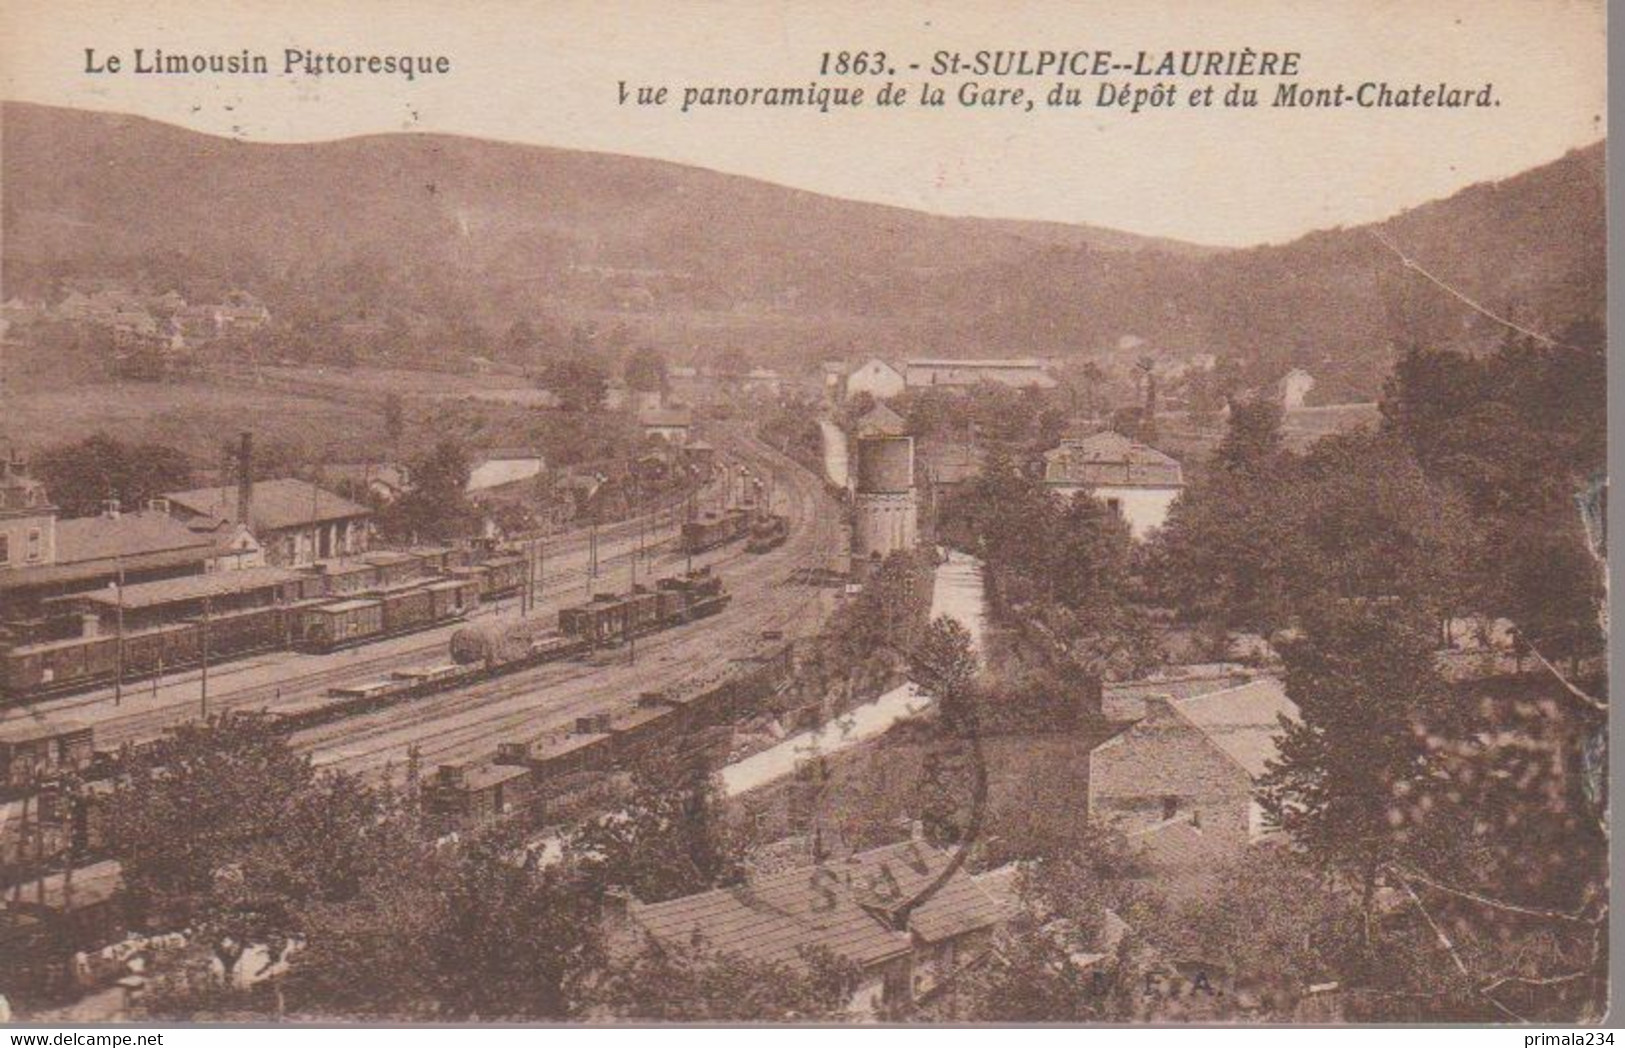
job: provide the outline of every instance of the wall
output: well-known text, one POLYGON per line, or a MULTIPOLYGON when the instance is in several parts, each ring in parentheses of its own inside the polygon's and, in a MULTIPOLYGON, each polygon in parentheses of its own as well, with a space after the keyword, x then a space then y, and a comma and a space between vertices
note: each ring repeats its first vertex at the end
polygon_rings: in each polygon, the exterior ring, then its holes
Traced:
POLYGON ((851 550, 854 561, 867 560, 876 552, 882 557, 896 550, 913 548, 917 540, 917 502, 914 492, 861 494, 855 495, 853 532, 851 550))
POLYGON ((54 516, 45 514, 4 518, 0 520, 0 536, 6 536, 8 557, 0 566, 0 570, 47 565, 56 562, 54 516), (39 555, 30 559, 30 532, 38 532, 38 541, 34 548, 39 555))
POLYGON ((1143 541, 1152 530, 1165 524, 1171 507, 1183 489, 1175 488, 1120 487, 1103 485, 1088 489, 1078 486, 1056 484, 1051 489, 1065 497, 1087 491, 1103 502, 1117 500, 1120 514, 1128 521, 1133 538, 1143 541))
POLYGON ((882 362, 871 360, 850 374, 846 380, 846 395, 850 397, 865 391, 877 399, 886 399, 901 393, 905 387, 904 379, 895 369, 882 362))

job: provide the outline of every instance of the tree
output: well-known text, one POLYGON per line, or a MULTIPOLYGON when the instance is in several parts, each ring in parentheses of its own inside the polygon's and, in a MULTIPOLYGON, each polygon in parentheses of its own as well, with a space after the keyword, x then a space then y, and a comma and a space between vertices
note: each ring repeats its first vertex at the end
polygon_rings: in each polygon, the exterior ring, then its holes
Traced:
POLYGON ((428 979, 442 1016, 467 1021, 479 1019, 558 1020, 574 1016, 581 1003, 578 981, 599 963, 600 949, 596 911, 590 898, 562 873, 515 864, 511 851, 494 842, 476 841, 434 868, 438 913, 421 944, 429 963, 428 979))
POLYGON ((121 861, 125 887, 135 911, 153 927, 164 929, 190 925, 210 947, 229 978, 248 945, 265 944, 277 955, 301 928, 297 910, 302 900, 345 891, 342 867, 371 806, 367 795, 353 780, 328 780, 319 806, 305 800, 318 778, 308 758, 294 753, 263 717, 229 714, 201 724, 182 724, 158 745, 136 755, 108 801, 106 829, 110 852, 121 861), (282 845, 297 837, 320 846, 288 849, 282 845), (311 830, 312 819, 321 821, 321 832, 311 830))
POLYGON ((118 499, 124 508, 133 511, 164 492, 186 489, 191 483, 191 464, 181 451, 163 444, 127 444, 102 432, 78 442, 49 449, 37 457, 33 467, 52 501, 65 517, 98 516, 106 499, 118 499))
POLYGON ((655 761, 634 770, 631 796, 619 809, 591 819, 573 832, 566 843, 566 857, 580 869, 585 884, 595 896, 613 888, 626 891, 647 904, 705 891, 737 875, 739 858, 722 821, 718 783, 703 760, 655 761))
POLYGON ((542 385, 559 398, 563 411, 580 413, 595 412, 601 410, 607 390, 607 380, 601 367, 590 360, 577 356, 570 356, 550 361, 542 371, 542 385))
POLYGON ((665 359, 659 352, 648 346, 641 346, 628 357, 625 366, 624 379, 628 388, 640 392, 657 392, 663 390, 666 384, 667 370, 665 359))
POLYGON ((438 441, 432 450, 411 466, 412 488, 379 515, 380 526, 388 533, 403 539, 444 541, 466 536, 474 525, 475 511, 468 501, 466 492, 471 470, 468 452, 458 439, 450 437, 438 441))
POLYGON ((1445 851, 1449 835, 1427 819, 1411 823, 1401 817, 1404 797, 1422 787, 1437 758, 1426 742, 1430 732, 1454 737, 1459 731, 1458 716, 1436 667, 1430 634, 1384 606, 1332 601, 1309 618, 1302 639, 1285 646, 1286 692, 1301 712, 1300 722, 1283 722, 1278 760, 1271 762, 1259 783, 1258 798, 1266 817, 1325 870, 1349 876, 1360 887, 1361 911, 1371 923, 1380 876, 1386 864, 1430 850, 1445 851))
POLYGON ((1259 397, 1246 400, 1232 400, 1229 424, 1225 435, 1214 454, 1215 464, 1232 473, 1260 472, 1276 464, 1283 450, 1282 423, 1284 416, 1283 408, 1275 401, 1259 397))

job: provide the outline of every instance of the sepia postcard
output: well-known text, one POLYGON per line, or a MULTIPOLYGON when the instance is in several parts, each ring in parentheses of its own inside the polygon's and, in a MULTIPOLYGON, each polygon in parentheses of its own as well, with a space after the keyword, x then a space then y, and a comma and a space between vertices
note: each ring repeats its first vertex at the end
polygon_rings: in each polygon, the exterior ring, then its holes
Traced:
POLYGON ((0 1023, 57 1031, 100 1025, 161 1028, 357 1026, 1529 1026, 1524 1045, 1611 1044, 1607 506, 1606 13, 1601 0, 1358 1, 622 0, 17 1, 0 9, 0 1023))

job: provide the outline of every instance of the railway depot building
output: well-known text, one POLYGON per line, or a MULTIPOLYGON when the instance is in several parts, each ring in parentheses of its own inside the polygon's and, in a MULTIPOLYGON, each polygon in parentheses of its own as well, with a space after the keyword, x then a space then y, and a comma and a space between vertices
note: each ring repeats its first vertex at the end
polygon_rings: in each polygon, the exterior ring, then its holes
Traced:
POLYGON ((104 589, 123 579, 127 585, 204 574, 216 543, 211 536, 197 533, 155 508, 123 513, 116 502, 109 502, 104 513, 95 517, 60 519, 42 484, 28 475, 22 461, 14 455, 5 462, 0 478, 0 628, 14 640, 35 635, 45 600, 104 589))
POLYGON ((245 523, 263 553, 264 565, 272 567, 306 567, 324 559, 357 554, 369 549, 371 510, 303 480, 288 478, 256 482, 251 485, 226 485, 168 493, 162 498, 171 516, 193 531, 211 535, 211 542, 226 543, 235 531, 234 525, 245 523))

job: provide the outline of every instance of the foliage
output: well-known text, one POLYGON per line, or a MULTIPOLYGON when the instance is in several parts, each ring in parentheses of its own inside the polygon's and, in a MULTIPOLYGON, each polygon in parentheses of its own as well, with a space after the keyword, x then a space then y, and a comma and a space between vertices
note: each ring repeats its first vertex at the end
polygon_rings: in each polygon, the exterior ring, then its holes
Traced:
POLYGON ((576 355, 570 355, 553 359, 544 367, 541 377, 541 385, 558 397, 563 411, 575 413, 594 413, 601 410, 607 390, 607 379, 601 367, 594 362, 576 355))
POLYGON ((1496 353, 1477 358, 1411 346, 1399 361, 1385 388, 1382 409, 1386 428, 1410 448, 1429 475, 1460 489, 1477 522, 1480 538, 1473 581, 1478 611, 1511 619, 1528 642, 1550 657, 1587 655, 1600 647, 1601 574, 1584 540, 1574 499, 1605 466, 1606 404, 1606 355, 1600 330, 1580 323, 1564 331, 1564 345, 1550 346, 1510 337, 1496 353))
POLYGON ((303 930, 298 909, 312 900, 342 897, 354 891, 356 860, 350 848, 369 816, 372 800, 366 790, 348 778, 315 775, 308 758, 295 754, 262 717, 234 715, 179 727, 155 747, 136 756, 108 802, 106 830, 109 850, 122 864, 125 887, 134 912, 156 928, 188 923, 209 946, 229 976, 248 944, 265 943, 276 956, 303 930))
POLYGON ((1330 599, 1397 601, 1408 613, 1437 620, 1474 606, 1469 566, 1476 538, 1475 526, 1461 499, 1450 489, 1430 480, 1404 447, 1390 438, 1357 433, 1323 438, 1303 457, 1278 450, 1254 455, 1231 452, 1238 465, 1212 473, 1188 489, 1152 542, 1147 558, 1153 588, 1189 620, 1266 631, 1291 627, 1316 603, 1330 599))
POLYGON ((738 875, 737 843, 730 840, 720 815, 721 800, 717 781, 702 759, 658 760, 634 770, 631 796, 619 809, 597 816, 577 828, 566 841, 566 855, 579 869, 588 891, 595 896, 612 889, 626 892, 648 904, 707 890, 738 875))
POLYGON ((1392 816, 1401 797, 1419 787, 1430 771, 1432 756, 1426 742, 1429 732, 1455 733, 1460 724, 1446 687, 1435 666, 1432 638, 1382 606, 1333 605, 1315 614, 1302 637, 1284 648, 1287 694, 1298 707, 1302 721, 1283 725, 1278 757, 1260 781, 1258 799, 1268 819, 1325 868, 1350 872, 1362 883, 1368 908, 1382 866, 1400 857, 1444 846, 1433 825, 1405 825, 1392 816))
POLYGON ((471 469, 468 451, 457 439, 448 437, 438 441, 428 453, 411 465, 411 489, 378 515, 379 528, 388 536, 405 541, 443 541, 466 537, 475 525, 475 512, 466 495, 471 469))
POLYGON ((656 392, 665 388, 667 376, 667 366, 664 356, 649 346, 640 346, 626 358, 624 373, 624 379, 628 388, 640 392, 656 392))
POLYGON ((184 453, 165 445, 145 443, 130 444, 100 432, 78 442, 49 449, 34 459, 33 472, 44 485, 48 496, 64 517, 98 516, 106 499, 118 499, 125 510, 136 510, 165 492, 187 489, 191 483, 191 466, 184 453))
POLYGON ((981 474, 955 493, 943 508, 941 530, 945 541, 978 555, 984 563, 991 606, 998 620, 1017 634, 1011 646, 1017 656, 1038 665, 1058 680, 1080 684, 1087 679, 1131 677, 1158 665, 1162 657, 1149 621, 1136 601, 1140 588, 1129 527, 1097 500, 1083 495, 1064 501, 1048 491, 1040 480, 1018 469, 1006 455, 991 453, 981 474))

